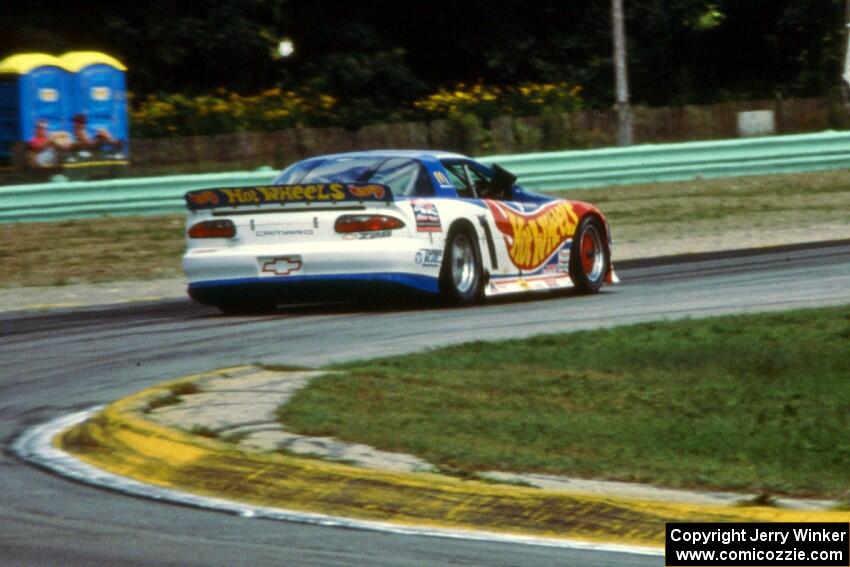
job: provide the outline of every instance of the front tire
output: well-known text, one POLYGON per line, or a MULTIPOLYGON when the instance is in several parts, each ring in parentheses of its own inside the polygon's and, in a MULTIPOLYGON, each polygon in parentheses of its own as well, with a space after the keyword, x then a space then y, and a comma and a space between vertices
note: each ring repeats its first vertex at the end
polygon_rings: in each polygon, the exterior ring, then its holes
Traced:
POLYGON ((481 255, 472 231, 461 228, 452 230, 447 239, 443 259, 440 278, 441 293, 446 301, 457 306, 465 306, 472 305, 481 299, 483 275, 481 255))
POLYGON ((602 223, 597 217, 587 216, 581 220, 573 238, 570 253, 569 274, 577 290, 583 293, 595 293, 599 291, 610 268, 610 252, 605 241, 605 232, 602 223))

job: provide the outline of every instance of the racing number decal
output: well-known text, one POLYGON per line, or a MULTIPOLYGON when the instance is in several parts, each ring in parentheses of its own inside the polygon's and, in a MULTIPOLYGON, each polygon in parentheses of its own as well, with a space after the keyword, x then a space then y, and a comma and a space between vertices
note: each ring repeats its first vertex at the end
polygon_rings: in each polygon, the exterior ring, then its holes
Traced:
POLYGON ((441 187, 453 187, 453 185, 446 175, 440 171, 436 171, 432 174, 436 180, 441 187))
POLYGON ((533 213, 521 213, 500 202, 484 200, 495 220, 496 228, 503 234, 509 257, 516 267, 524 271, 533 271, 541 267, 575 233, 578 216, 568 202, 556 202, 548 203, 533 213))

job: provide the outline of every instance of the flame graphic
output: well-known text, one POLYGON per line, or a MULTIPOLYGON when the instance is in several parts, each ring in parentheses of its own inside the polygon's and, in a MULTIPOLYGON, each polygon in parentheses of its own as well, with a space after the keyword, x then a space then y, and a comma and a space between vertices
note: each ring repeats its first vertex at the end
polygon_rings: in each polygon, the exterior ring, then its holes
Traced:
POLYGON ((503 235, 512 262, 521 270, 532 271, 540 267, 575 233, 578 217, 570 203, 562 201, 548 203, 533 213, 520 213, 500 202, 484 200, 493 215, 497 228, 503 235))
POLYGON ((189 193, 188 196, 193 203, 197 205, 204 205, 210 203, 214 204, 218 204, 219 199, 215 192, 207 190, 195 193, 189 193))
POLYGON ((354 196, 360 198, 374 197, 376 199, 383 199, 385 195, 385 190, 383 186, 374 184, 369 185, 348 185, 349 192, 354 196))

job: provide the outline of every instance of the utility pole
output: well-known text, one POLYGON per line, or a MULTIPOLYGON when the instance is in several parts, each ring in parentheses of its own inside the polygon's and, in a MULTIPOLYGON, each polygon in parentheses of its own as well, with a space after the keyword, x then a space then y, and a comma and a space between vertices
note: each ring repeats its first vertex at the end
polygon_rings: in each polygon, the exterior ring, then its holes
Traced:
POLYGON ((846 0, 844 21, 845 25, 845 45, 841 89, 843 101, 846 109, 850 112, 850 0, 846 0))
POLYGON ((630 146, 633 142, 633 133, 627 73, 625 29, 624 21, 623 0, 612 0, 612 18, 614 53, 616 94, 616 105, 618 117, 618 146, 630 146))

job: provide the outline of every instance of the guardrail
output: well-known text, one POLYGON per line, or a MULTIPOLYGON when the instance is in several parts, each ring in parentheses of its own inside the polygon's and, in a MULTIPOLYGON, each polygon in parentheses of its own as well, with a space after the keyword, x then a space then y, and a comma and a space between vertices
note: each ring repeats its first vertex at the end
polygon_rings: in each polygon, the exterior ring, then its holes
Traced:
POLYGON ((483 161, 499 163, 517 175, 523 186, 540 190, 590 188, 600 186, 686 180, 701 177, 726 177, 850 168, 850 132, 824 132, 816 134, 796 135, 673 144, 645 145, 622 148, 496 156, 486 157, 483 161))
POLYGON ((178 213, 185 210, 184 194, 188 191, 206 187, 227 187, 269 184, 278 173, 269 167, 253 172, 240 172, 153 177, 84 182, 56 182, 0 187, 0 222, 24 222, 58 220, 112 215, 117 216, 178 213))
MULTIPOLYGON (((705 142, 698 142, 514 155, 488 156, 479 159, 488 163, 498 162, 518 175, 520 183, 531 189, 548 190, 589 188, 603 186, 693 179, 699 177, 721 177, 798 172, 850 168, 850 132, 823 132, 825 133, 705 142)), ((271 182, 276 172, 268 167, 257 171, 109 180, 105 181, 48 183, 0 187, 0 222, 27 222, 109 215, 156 214, 176 213, 184 210, 183 193, 199 188, 257 185, 271 182)))

